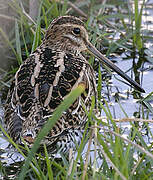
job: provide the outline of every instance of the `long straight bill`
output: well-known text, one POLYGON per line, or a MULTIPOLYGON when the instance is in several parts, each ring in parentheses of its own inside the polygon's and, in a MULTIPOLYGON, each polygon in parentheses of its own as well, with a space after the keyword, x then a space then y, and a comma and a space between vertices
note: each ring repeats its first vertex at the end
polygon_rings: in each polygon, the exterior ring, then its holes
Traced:
POLYGON ((100 53, 90 42, 87 42, 87 47, 90 52, 100 60, 100 61, 113 70, 123 78, 126 80, 138 90, 141 92, 145 92, 145 91, 137 82, 132 79, 119 68, 112 62, 107 58, 100 53))

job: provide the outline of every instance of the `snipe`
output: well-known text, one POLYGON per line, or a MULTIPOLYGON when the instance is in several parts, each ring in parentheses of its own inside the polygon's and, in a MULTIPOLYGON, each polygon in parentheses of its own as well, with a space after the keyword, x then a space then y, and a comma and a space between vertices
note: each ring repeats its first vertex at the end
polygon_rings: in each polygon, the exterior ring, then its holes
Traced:
POLYGON ((87 119, 87 117, 82 107, 82 101, 88 110, 90 108, 91 100, 91 96, 95 96, 97 100, 97 94, 95 77, 93 69, 86 59, 81 54, 82 51, 88 50, 94 54, 101 61, 111 68, 136 87, 139 91, 144 91, 136 82, 131 79, 122 71, 109 60, 102 55, 88 40, 88 35, 83 22, 78 18, 70 16, 63 16, 56 19, 50 24, 42 43, 24 62, 20 67, 15 76, 15 80, 13 81, 8 94, 5 109, 5 121, 9 135, 18 143, 21 143, 21 137, 30 145, 33 143, 38 133, 44 124, 67 95, 81 82, 86 85, 85 93, 80 96, 61 117, 45 139, 44 142, 53 149, 56 144, 60 146, 65 145, 65 150, 72 146, 73 146, 74 137, 80 137, 81 132, 87 119))

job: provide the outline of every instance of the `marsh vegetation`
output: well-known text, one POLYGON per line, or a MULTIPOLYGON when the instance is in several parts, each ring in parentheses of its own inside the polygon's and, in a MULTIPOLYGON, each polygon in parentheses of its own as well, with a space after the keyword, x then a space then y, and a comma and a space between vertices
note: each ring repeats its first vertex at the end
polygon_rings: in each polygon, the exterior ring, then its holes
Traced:
MULTIPOLYGON (((4 68, 0 68, 0 99, 1 126, 0 149, 1 160, 0 165, 0 179, 45 179, 115 179, 142 179, 144 180, 153 179, 153 116, 153 110, 152 106, 153 96, 153 70, 153 20, 152 15, 153 1, 123 0, 109 0, 102 1, 98 0, 84 1, 67 1, 43 0, 36 4, 38 11, 33 12, 24 1, 19 1, 13 0, 9 2, 10 8, 16 13, 12 20, 14 25, 9 35, 4 32, 3 28, 0 28, 0 32, 7 47, 11 53, 9 57, 11 60, 11 64, 4 68), (77 147, 76 151, 71 154, 67 155, 60 154, 60 158, 56 157, 51 157, 48 153, 45 144, 41 153, 37 151, 40 142, 53 125, 63 111, 69 106, 82 91, 81 87, 75 90, 57 109, 53 117, 41 132, 32 149, 29 149, 26 145, 24 148, 14 143, 3 128, 3 106, 5 102, 8 89, 15 74, 20 65, 36 48, 40 44, 46 30, 53 19, 59 16, 68 14, 79 17, 84 20, 87 29, 89 33, 90 40, 98 49, 144 88, 146 92, 142 93, 132 88, 122 79, 116 74, 112 72, 95 58, 88 53, 84 53, 84 57, 88 58, 96 73, 99 104, 100 117, 96 117, 93 110, 94 106, 94 96, 93 99, 91 109, 87 112, 89 121, 92 126, 88 127, 87 123, 81 144, 77 147), (12 145, 11 149, 5 145, 7 141, 12 145), (89 130, 86 135, 87 128, 89 130)), ((7 19, 11 17, 0 16, 7 19)))

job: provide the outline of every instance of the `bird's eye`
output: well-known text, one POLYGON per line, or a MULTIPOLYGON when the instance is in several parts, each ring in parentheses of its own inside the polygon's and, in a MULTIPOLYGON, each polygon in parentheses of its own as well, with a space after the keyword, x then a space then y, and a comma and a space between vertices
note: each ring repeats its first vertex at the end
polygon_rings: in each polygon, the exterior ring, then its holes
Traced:
POLYGON ((74 34, 79 35, 80 33, 80 28, 76 27, 78 28, 74 28, 73 31, 74 34))

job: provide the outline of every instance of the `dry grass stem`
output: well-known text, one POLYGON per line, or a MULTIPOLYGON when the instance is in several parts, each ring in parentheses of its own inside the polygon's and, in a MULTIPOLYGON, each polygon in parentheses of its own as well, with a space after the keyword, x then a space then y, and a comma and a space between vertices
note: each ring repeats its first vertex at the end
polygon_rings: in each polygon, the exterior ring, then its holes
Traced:
POLYGON ((83 172, 82 180, 85 180, 85 178, 87 170, 89 157, 90 153, 90 149, 93 136, 94 130, 93 128, 91 135, 89 139, 87 153, 86 152, 86 156, 85 160, 86 158, 83 172))
MULTIPOLYGON (((134 122, 132 121, 136 122, 140 122, 153 123, 153 120, 146 119, 136 118, 123 118, 119 119, 112 119, 113 121, 118 122, 132 122, 130 121, 134 122)), ((105 121, 109 118, 105 117, 102 116, 97 118, 102 121, 105 121)))
POLYGON ((73 149, 71 147, 69 150, 69 161, 70 165, 68 171, 68 175, 69 177, 72 171, 73 163, 74 159, 73 154, 73 149))
POLYGON ((72 9, 78 13, 79 15, 84 17, 87 18, 87 15, 80 9, 74 4, 69 1, 68 0, 68 4, 71 8, 72 6, 72 9))
MULTIPOLYGON (((111 130, 107 129, 106 129, 103 127, 97 126, 97 128, 103 129, 105 132, 110 132, 108 133, 114 134, 114 135, 119 137, 125 141, 131 144, 142 152, 144 153, 152 159, 153 159, 153 154, 146 150, 141 146, 137 144, 136 144, 130 140, 126 138, 125 139, 122 135, 115 132, 111 130)), ((91 127, 94 128, 95 128, 95 127, 91 127)))

